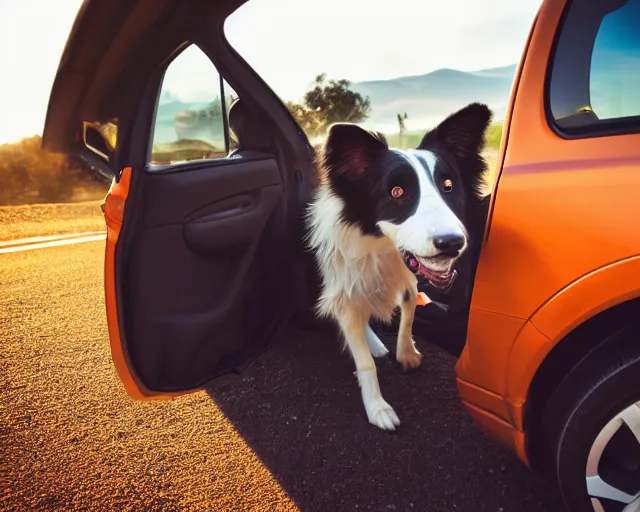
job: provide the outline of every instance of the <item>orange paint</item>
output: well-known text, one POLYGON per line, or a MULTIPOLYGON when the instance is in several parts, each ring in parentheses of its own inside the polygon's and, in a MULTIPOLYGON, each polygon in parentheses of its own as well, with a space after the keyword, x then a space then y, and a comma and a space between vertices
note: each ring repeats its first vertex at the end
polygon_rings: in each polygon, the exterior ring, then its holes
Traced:
POLYGON ((132 398, 141 400, 158 399, 172 399, 179 394, 159 394, 149 390, 138 379, 126 353, 126 347, 120 332, 118 315, 117 311, 115 254, 122 226, 126 204, 130 186, 132 169, 128 167, 122 170, 120 182, 113 181, 106 197, 104 207, 104 212, 107 229, 107 237, 105 253, 105 301, 111 353, 116 371, 127 392, 132 398))
POLYGON ((640 134, 633 134, 564 140, 549 128, 544 107, 547 69, 555 35, 566 0, 544 0, 531 31, 529 42, 517 71, 505 120, 489 223, 476 275, 466 345, 456 367, 460 393, 471 414, 482 427, 504 442, 527 464, 526 439, 522 418, 532 380, 549 353, 571 331, 590 318, 610 307, 640 295, 640 231, 630 225, 640 216, 640 204, 634 199, 640 186, 640 134))
POLYGON ((431 303, 431 299, 423 292, 419 292, 417 295, 416 301, 416 305, 419 306, 425 306, 431 303))

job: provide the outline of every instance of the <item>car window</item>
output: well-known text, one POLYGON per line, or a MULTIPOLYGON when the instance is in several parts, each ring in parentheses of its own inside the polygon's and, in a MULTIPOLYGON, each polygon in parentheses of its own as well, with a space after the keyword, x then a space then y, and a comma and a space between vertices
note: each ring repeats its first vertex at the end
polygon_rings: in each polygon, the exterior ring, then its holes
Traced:
POLYGON ((549 85, 549 102, 554 126, 567 133, 578 135, 625 133, 640 130, 640 29, 640 0, 574 0, 569 7, 557 38, 549 85))
POLYGON ((229 107, 237 96, 227 83, 223 80, 212 62, 197 45, 193 44, 185 49, 170 63, 165 72, 160 90, 153 129, 150 158, 152 164, 165 164, 195 160, 225 158, 236 145, 235 137, 227 129, 229 107))
POLYGON ((640 115, 640 0, 630 0, 626 5, 604 16, 596 37, 592 54, 592 63, 590 73, 590 90, 592 107, 600 119, 620 118, 640 115))

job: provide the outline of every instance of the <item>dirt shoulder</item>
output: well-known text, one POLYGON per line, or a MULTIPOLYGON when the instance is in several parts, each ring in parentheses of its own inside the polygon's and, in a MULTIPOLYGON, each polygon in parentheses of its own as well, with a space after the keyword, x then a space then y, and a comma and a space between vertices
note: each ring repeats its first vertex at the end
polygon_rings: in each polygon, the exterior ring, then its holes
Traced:
POLYGON ((92 231, 105 231, 104 219, 100 206, 102 199, 72 203, 36 204, 12 206, 0 206, 0 241, 4 241, 37 236, 78 233, 92 231))

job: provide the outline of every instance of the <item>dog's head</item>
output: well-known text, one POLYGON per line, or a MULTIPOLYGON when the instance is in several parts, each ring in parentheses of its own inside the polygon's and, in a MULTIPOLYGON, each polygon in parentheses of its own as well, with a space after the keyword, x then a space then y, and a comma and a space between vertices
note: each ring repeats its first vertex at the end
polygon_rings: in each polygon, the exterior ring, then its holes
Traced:
POLYGON ((383 135, 365 130, 353 124, 340 123, 332 125, 322 149, 320 165, 324 180, 335 195, 341 199, 343 221, 358 226, 364 235, 390 238, 405 257, 419 262, 417 272, 425 276, 436 288, 447 288, 452 276, 452 267, 468 246, 468 236, 464 226, 465 206, 468 198, 477 194, 486 165, 481 155, 485 132, 491 120, 491 112, 486 105, 474 103, 453 114, 425 135, 417 149, 413 150, 390 149, 383 135))

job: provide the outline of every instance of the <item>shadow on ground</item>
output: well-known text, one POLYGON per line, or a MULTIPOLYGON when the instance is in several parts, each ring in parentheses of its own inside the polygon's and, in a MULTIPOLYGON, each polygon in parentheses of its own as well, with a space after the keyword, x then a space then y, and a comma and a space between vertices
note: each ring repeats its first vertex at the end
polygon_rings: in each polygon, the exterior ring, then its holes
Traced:
POLYGON ((388 359, 378 360, 379 379, 384 396, 400 416, 402 424, 396 433, 381 432, 367 422, 350 359, 337 341, 307 330, 291 330, 281 341, 257 361, 241 376, 208 390, 209 394, 288 494, 304 512, 369 510, 380 511, 426 510, 431 511, 558 511, 541 485, 515 457, 486 437, 473 423, 459 402, 454 381, 454 359, 443 351, 424 344, 418 344, 426 357, 419 372, 402 375, 388 359))

